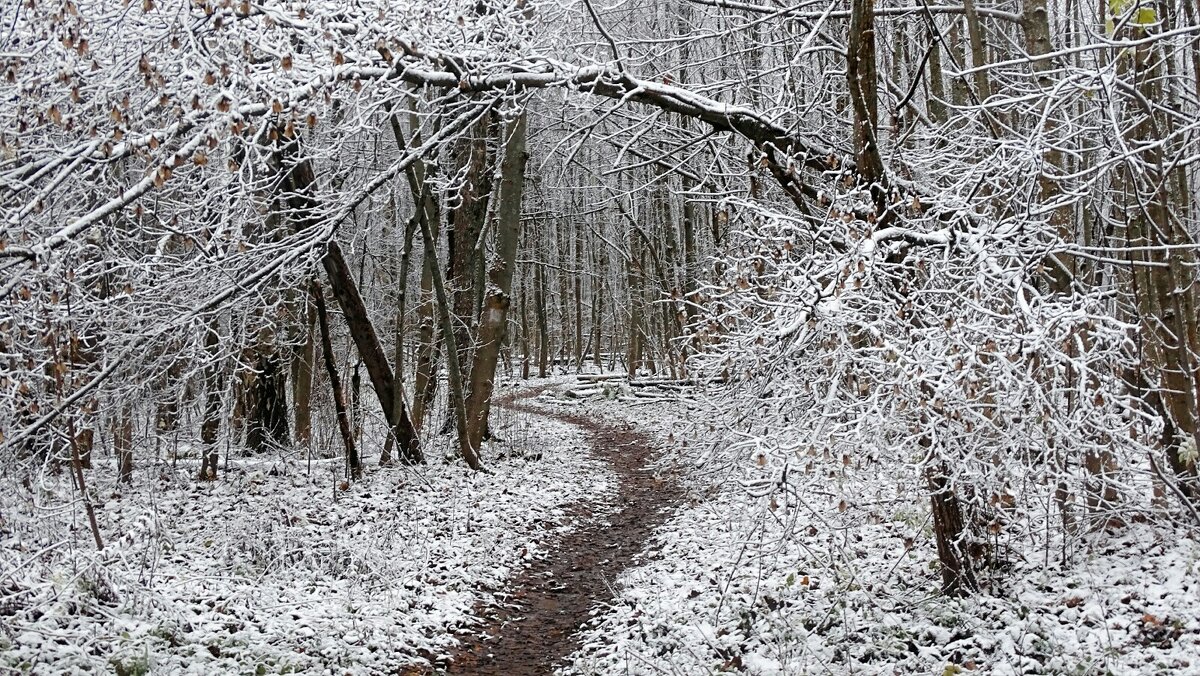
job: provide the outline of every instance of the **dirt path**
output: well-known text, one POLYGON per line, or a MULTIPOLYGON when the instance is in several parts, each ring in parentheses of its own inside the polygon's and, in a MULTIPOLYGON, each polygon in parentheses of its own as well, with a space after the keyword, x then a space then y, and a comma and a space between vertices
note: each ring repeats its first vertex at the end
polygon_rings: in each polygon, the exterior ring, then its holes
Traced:
POLYGON ((569 518, 583 525, 553 545, 546 559, 534 563, 512 582, 513 594, 502 608, 488 607, 479 610, 486 621, 480 631, 464 640, 445 673, 516 676, 548 674, 577 647, 576 630, 590 618, 589 611, 596 602, 612 600, 615 581, 655 530, 669 515, 669 509, 681 495, 678 485, 668 477, 658 478, 647 466, 654 454, 652 440, 623 423, 610 424, 576 414, 541 409, 523 401, 540 393, 539 389, 503 399, 497 403, 509 409, 565 422, 584 429, 592 455, 608 463, 619 479, 616 511, 602 524, 589 517, 600 506, 586 497, 573 507, 569 518))

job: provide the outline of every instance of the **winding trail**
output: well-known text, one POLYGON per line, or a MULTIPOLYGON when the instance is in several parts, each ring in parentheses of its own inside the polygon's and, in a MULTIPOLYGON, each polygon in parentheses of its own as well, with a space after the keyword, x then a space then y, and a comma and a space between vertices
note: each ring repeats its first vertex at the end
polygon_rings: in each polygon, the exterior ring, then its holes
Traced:
POLYGON ((616 511, 606 519, 592 519, 592 514, 606 505, 586 495, 572 507, 567 518, 580 526, 552 545, 546 559, 535 561, 511 583, 512 595, 502 607, 487 606, 477 609, 486 622, 463 641, 444 673, 504 676, 547 675, 578 646, 577 630, 590 618, 589 610, 597 603, 613 599, 615 581, 659 525, 663 523, 682 494, 679 485, 670 475, 658 476, 648 466, 655 452, 651 439, 622 422, 606 423, 578 414, 542 409, 524 401, 541 393, 545 388, 508 395, 495 403, 511 410, 561 421, 583 429, 593 456, 607 463, 618 477, 616 511))

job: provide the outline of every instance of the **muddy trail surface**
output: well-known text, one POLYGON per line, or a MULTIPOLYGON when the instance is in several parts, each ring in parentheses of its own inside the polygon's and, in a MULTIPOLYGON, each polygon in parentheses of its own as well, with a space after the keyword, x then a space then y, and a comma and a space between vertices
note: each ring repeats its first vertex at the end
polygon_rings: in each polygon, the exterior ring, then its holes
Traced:
POLYGON ((526 402, 542 390, 515 394, 496 402, 508 409, 573 424, 584 431, 593 456, 607 462, 619 480, 614 513, 603 519, 592 518, 594 511, 605 511, 605 505, 587 495, 572 507, 567 518, 579 527, 553 544, 545 558, 534 562, 511 583, 511 595, 501 607, 489 606, 477 609, 484 625, 461 639, 462 643, 442 673, 515 676, 548 674, 578 647, 577 631, 590 617, 589 611, 595 604, 612 600, 616 580, 653 533, 670 516, 670 509, 682 495, 679 485, 669 474, 660 476, 648 467, 655 454, 653 440, 622 422, 602 422, 583 415, 544 409, 526 402))

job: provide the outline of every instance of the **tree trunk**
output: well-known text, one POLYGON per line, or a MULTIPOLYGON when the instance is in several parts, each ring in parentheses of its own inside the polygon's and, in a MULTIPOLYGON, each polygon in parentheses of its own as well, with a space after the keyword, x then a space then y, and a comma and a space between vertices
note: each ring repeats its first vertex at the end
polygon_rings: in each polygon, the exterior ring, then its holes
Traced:
MULTIPOLYGON (((436 309, 432 289, 431 261, 424 258, 420 286, 420 299, 418 307, 418 351, 415 369, 413 406, 411 421, 415 434, 421 430, 426 412, 436 393, 437 353, 436 309)), ((439 231, 440 211, 434 193, 426 184, 426 169, 423 162, 415 161, 405 172, 417 211, 406 227, 404 256, 402 260, 402 308, 407 286, 407 264, 415 234, 420 228, 421 218, 428 222, 435 237, 439 231)), ((399 119, 393 114, 390 119, 392 129, 398 148, 407 149, 399 119)), ((410 112, 409 118, 413 147, 421 145, 420 124, 415 113, 410 112)), ((398 338, 397 349, 396 376, 403 384, 404 372, 401 356, 402 341, 398 338)), ((396 407, 396 417, 400 418, 400 409, 396 407)), ((402 397, 396 406, 403 403, 402 397)))
POLYGON ((878 204, 884 192, 878 184, 884 180, 884 169, 877 140, 878 122, 878 108, 874 13, 874 0, 852 0, 849 34, 847 45, 847 81, 849 89, 854 122, 854 145, 858 171, 864 183, 871 187, 878 204))
MULTIPOLYGON (((433 402, 436 393, 438 352, 438 333, 436 329, 436 302, 432 288, 432 262, 426 257, 423 262, 421 282, 421 301, 418 307, 418 348, 415 372, 412 423, 417 432, 422 428, 429 405, 433 402)), ((434 220, 429 227, 436 234, 438 229, 434 220)))
MULTIPOLYGON (((355 363, 351 376, 350 383, 350 407, 353 433, 356 441, 361 441, 362 435, 363 413, 361 390, 362 383, 360 370, 362 365, 361 359, 355 363)), ((393 381, 393 398, 392 405, 395 406, 395 384, 393 381)))
POLYGON ((411 422, 401 406, 401 415, 397 416, 395 396, 403 397, 403 393, 395 390, 396 383, 386 356, 367 313, 365 306, 338 244, 331 241, 322 262, 327 273, 332 291, 342 310, 351 334, 380 403, 389 426, 400 442, 399 451, 404 462, 417 463, 423 462, 418 439, 411 422))
POLYGON ((969 536, 959 501, 951 486, 947 467, 943 464, 939 467, 930 467, 925 471, 929 486, 935 536, 942 576, 942 592, 949 596, 961 596, 979 590, 967 540, 969 536))
POLYGON ((986 102, 991 96, 990 82, 987 71, 982 69, 987 63, 987 51, 986 34, 978 14, 975 0, 964 0, 963 4, 973 67, 977 69, 974 73, 974 80, 979 103, 986 102))
MULTIPOLYGON (((1162 60, 1152 44, 1141 43, 1118 66, 1121 75, 1132 77, 1140 96, 1138 100, 1127 99, 1127 119, 1139 121, 1129 126, 1125 139, 1129 148, 1143 148, 1140 154, 1126 158, 1117 178, 1126 200, 1118 216, 1125 216, 1127 245, 1133 250, 1131 277, 1141 328, 1142 365, 1153 377, 1145 378, 1157 391, 1174 432, 1174 445, 1164 449, 1184 497, 1194 503, 1200 502, 1200 477, 1195 450, 1200 443, 1200 368, 1195 360, 1200 351, 1197 323, 1196 278, 1192 236, 1182 224, 1187 222, 1187 214, 1176 213, 1181 205, 1171 203, 1170 179, 1163 164, 1168 152, 1160 144, 1172 135, 1173 120, 1150 108, 1147 102, 1161 100, 1165 95, 1160 86, 1162 60)), ((1130 21, 1118 32, 1117 39, 1140 39, 1146 36, 1145 25, 1130 21)))
POLYGON ((637 235, 631 229, 629 243, 629 259, 626 264, 626 273, 629 301, 630 321, 626 360, 626 367, 629 378, 635 378, 642 360, 641 327, 641 287, 640 250, 637 244, 637 235))
POLYGON ((181 375, 183 363, 178 359, 173 359, 167 370, 162 375, 160 397, 156 404, 155 428, 158 434, 163 435, 176 429, 179 416, 179 407, 178 396, 175 391, 175 387, 181 375))
POLYGON ((446 347, 447 368, 449 372, 450 403, 454 410, 459 443, 460 453, 470 468, 474 470, 482 470, 482 464, 475 448, 468 443, 469 438, 466 427, 465 399, 453 327, 453 319, 451 307, 437 263, 436 250, 436 241, 429 223, 423 218, 421 223, 425 257, 431 264, 433 289, 440 309, 442 332, 446 347))
POLYGON ((313 280, 311 289, 320 328, 322 351, 331 387, 339 429, 345 449, 347 464, 351 478, 356 479, 361 478, 362 464, 355 443, 343 390, 336 366, 336 360, 332 347, 328 319, 323 297, 323 291, 318 281, 313 280))
POLYGON ((286 398, 286 378, 281 357, 270 332, 264 329, 264 336, 259 342, 257 350, 257 371, 254 381, 254 406, 250 413, 247 431, 247 446, 255 452, 263 452, 274 446, 286 446, 289 442, 288 408, 286 398))
POLYGON ((603 337, 603 304, 605 280, 607 276, 608 260, 603 248, 598 246, 599 252, 595 259, 597 276, 593 279, 592 290, 593 314, 593 363, 597 370, 603 371, 602 343, 603 337))
MULTIPOLYGON (((449 259, 448 263, 447 282, 452 298, 453 325, 455 341, 459 351, 456 361, 464 368, 471 362, 473 321, 476 316, 476 271, 480 261, 476 246, 484 228, 492 185, 491 160, 488 141, 493 115, 484 115, 476 124, 471 138, 465 141, 462 151, 466 172, 458 197, 458 204, 451 212, 447 238, 449 259)), ((459 375, 465 380, 469 375, 464 372, 459 375)), ((452 409, 449 416, 456 415, 452 409)))
POLYGON ((294 352, 291 367, 293 407, 294 413, 295 441, 299 444, 306 446, 311 442, 311 397, 315 348, 315 318, 313 310, 306 300, 302 304, 304 318, 302 328, 304 339, 302 346, 294 352))
POLYGON ((926 106, 930 118, 936 125, 945 122, 947 118, 945 84, 941 60, 942 48, 940 30, 932 17, 927 17, 927 29, 930 42, 928 64, 928 80, 929 96, 926 106))
POLYGON ((494 390, 495 373, 500 350, 506 336, 508 311, 511 304, 511 287, 519 238, 525 159, 526 116, 523 112, 508 129, 502 168, 496 231, 497 247, 496 257, 489 271, 489 286, 480 317, 478 337, 471 372, 470 391, 465 403, 467 446, 472 449, 480 448, 487 429, 491 397, 494 390))
POLYGON ((535 310, 538 332, 539 360, 539 378, 547 377, 550 357, 549 332, 545 300, 545 282, 544 263, 538 260, 535 264, 535 281, 534 296, 535 310))
POLYGON ((522 275, 520 290, 521 318, 522 370, 522 378, 527 380, 530 376, 531 360, 531 354, 530 335, 528 314, 527 273, 522 275))
MULTIPOLYGON (((949 41, 949 52, 953 69, 957 71, 965 69, 965 54, 962 42, 962 19, 955 16, 952 20, 948 37, 949 41)), ((953 75, 951 81, 951 96, 952 104, 957 107, 965 106, 970 96, 969 89, 965 76, 959 75, 953 75)))
POLYGON ((572 276, 574 311, 574 354, 577 373, 581 373, 584 359, 582 288, 582 231, 577 226, 574 239, 574 263, 575 271, 572 276))
MULTIPOLYGON (((698 265, 696 249, 696 220, 697 214, 693 200, 685 195, 683 209, 683 287, 682 291, 683 307, 683 321, 686 326, 691 326, 695 318, 698 286, 697 279, 698 265)), ((692 190, 697 186, 685 177, 684 182, 685 192, 692 190)), ((686 364, 688 354, 686 350, 682 356, 681 363, 686 364)))
POLYGON ((69 441, 71 452, 73 473, 79 490, 97 550, 103 550, 104 546, 99 529, 94 507, 87 491, 82 462, 73 418, 68 418, 69 441))
POLYGON ((81 429, 75 436, 75 442, 79 450, 81 465, 83 469, 92 469, 92 454, 95 436, 93 427, 88 426, 81 429))
MULTIPOLYGON (((201 441, 202 464, 199 473, 199 480, 215 480, 218 475, 218 466, 219 452, 217 448, 221 409, 220 382, 220 366, 216 361, 216 355, 219 344, 219 336, 217 332, 217 324, 215 319, 206 332, 205 345, 210 361, 205 373, 205 403, 200 435, 201 441)), ((310 360, 308 367, 312 365, 310 360)))
POLYGON ((134 466, 133 449, 133 416, 132 405, 128 403, 120 404, 118 415, 113 425, 113 445, 118 464, 118 482, 123 483, 131 483, 134 466))
MULTIPOLYGON (((407 297, 408 277, 412 246, 420 215, 415 213, 413 217, 409 219, 406 227, 398 275, 397 306, 397 314, 395 322, 395 344, 394 353, 395 377, 401 386, 399 390, 403 392, 403 384, 405 377, 404 350, 406 301, 407 297)), ((380 464, 389 464, 391 460, 391 448, 396 436, 390 433, 385 442, 384 449, 380 459, 380 464)), ((394 414, 397 419, 404 413, 404 398, 401 396, 394 399, 393 406, 394 414)))

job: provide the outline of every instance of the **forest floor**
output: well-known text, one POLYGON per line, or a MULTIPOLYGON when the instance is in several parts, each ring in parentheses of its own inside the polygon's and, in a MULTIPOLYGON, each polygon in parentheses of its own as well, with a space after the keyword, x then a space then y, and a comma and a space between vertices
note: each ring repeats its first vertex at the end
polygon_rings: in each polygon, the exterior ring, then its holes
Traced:
POLYGON ((751 418, 727 420, 719 390, 648 397, 644 388, 621 387, 560 404, 585 417, 632 420, 664 448, 661 460, 679 469, 681 504, 617 581, 618 597, 597 608, 562 674, 597 674, 698 676, 724 672, 771 676, 810 674, 933 674, 939 676, 986 674, 1200 674, 1200 536, 1186 523, 1132 521, 1121 528, 1080 531, 1070 542, 1039 537, 1038 524, 1053 513, 1044 505, 1008 515, 995 536, 996 568, 984 573, 981 592, 965 599, 942 596, 926 492, 916 464, 873 461, 869 439, 853 457, 804 448, 802 432, 765 429, 751 418), (785 456, 762 452, 771 437, 786 437, 798 450, 785 456))
MULTIPOLYGON (((549 548, 581 525, 580 504, 594 504, 595 520, 616 509, 619 479, 605 462, 590 455, 586 433, 571 423, 500 408, 492 416, 497 440, 485 449, 489 472, 476 474, 452 458, 449 437, 431 436, 426 467, 368 465, 362 480, 347 484, 340 458, 310 460, 301 450, 283 449, 273 455, 231 459, 216 482, 198 482, 195 447, 181 442, 176 453, 143 439, 133 485, 117 484, 113 459, 101 442, 94 469, 88 474, 105 549, 97 552, 69 473, 45 466, 34 481, 20 481, 10 474, 0 495, 0 673, 235 674, 303 673, 352 674, 400 673, 413 665, 447 665, 459 633, 469 637, 485 619, 476 613, 508 603, 510 583, 527 568, 545 570, 549 548)), ((367 433, 362 444, 367 462, 378 458, 378 447, 367 433)))
MULTIPOLYGON (((495 439, 484 450, 489 473, 472 473, 453 458, 449 436, 430 436, 427 467, 369 467, 361 481, 346 485, 340 459, 312 460, 297 451, 233 460, 218 482, 197 482, 195 452, 185 443, 177 453, 144 449, 133 486, 117 485, 111 456, 100 452, 91 480, 105 549, 97 553, 70 477, 47 469, 30 483, 7 476, 0 497, 0 673, 376 674, 705 674, 735 672, 767 676, 799 674, 1200 674, 1200 541, 1185 528, 1133 523, 1119 530, 1085 533, 1069 544, 998 534, 1004 567, 989 575, 983 592, 966 600, 941 596, 925 496, 915 468, 818 453, 766 459, 749 440, 775 431, 721 428, 718 400, 703 392, 674 394, 559 378, 504 389, 507 405, 493 409, 495 439)), ((1013 534, 1035 531, 1014 516, 1013 534)), ((368 460, 377 450, 364 436, 368 460)))

